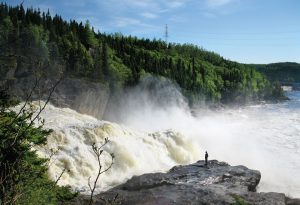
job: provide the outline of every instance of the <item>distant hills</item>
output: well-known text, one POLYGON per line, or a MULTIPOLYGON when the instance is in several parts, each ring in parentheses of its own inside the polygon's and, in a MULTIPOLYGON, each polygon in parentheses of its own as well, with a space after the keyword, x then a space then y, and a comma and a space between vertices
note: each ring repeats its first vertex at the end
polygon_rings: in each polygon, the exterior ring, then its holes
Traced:
POLYGON ((300 81, 300 64, 292 62, 283 62, 279 63, 275 63, 263 65, 257 64, 258 65, 253 65, 256 69, 258 71, 266 75, 269 80, 271 81, 290 82, 292 83, 295 82, 299 83, 300 81))

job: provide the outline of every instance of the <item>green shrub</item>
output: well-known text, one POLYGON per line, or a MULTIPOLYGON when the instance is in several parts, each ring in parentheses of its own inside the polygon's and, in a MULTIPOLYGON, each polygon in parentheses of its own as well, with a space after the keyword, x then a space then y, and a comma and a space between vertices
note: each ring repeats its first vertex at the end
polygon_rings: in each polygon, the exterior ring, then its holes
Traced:
POLYGON ((43 121, 39 119, 39 116, 35 116, 33 111, 24 106, 18 113, 10 109, 9 107, 16 104, 15 101, 12 101, 5 91, 1 90, 0 93, 0 172, 0 205, 9 204, 60 204, 75 197, 78 193, 72 193, 69 187, 60 187, 56 185, 56 183, 50 180, 47 175, 47 159, 43 159, 39 158, 33 148, 34 146, 44 144, 51 130, 47 130, 43 129, 43 121), (40 120, 40 126, 34 125, 34 120, 40 120))
POLYGON ((243 198, 235 194, 230 195, 235 199, 235 203, 232 205, 250 205, 250 204, 246 202, 243 198))

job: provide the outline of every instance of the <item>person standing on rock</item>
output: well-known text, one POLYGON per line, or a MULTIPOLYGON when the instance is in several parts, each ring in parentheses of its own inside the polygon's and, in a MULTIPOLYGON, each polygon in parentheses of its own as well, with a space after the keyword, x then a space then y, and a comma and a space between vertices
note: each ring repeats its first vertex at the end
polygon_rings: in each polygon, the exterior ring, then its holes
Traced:
POLYGON ((207 166, 208 160, 208 154, 206 150, 205 155, 205 166, 207 166))

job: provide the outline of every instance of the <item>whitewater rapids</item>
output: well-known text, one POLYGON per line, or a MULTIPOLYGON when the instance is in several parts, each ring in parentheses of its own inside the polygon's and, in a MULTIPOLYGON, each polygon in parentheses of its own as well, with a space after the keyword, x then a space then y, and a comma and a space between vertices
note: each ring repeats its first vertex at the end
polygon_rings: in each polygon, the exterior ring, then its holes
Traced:
MULTIPOLYGON (((242 165, 261 171, 262 178, 257 191, 270 192, 282 192, 292 197, 300 197, 300 164, 299 160, 300 148, 300 92, 290 92, 286 94, 292 100, 276 104, 265 104, 212 111, 203 108, 196 110, 192 115, 185 99, 179 90, 167 81, 157 82, 149 81, 120 96, 120 103, 112 107, 107 118, 114 123, 99 120, 91 116, 80 114, 68 108, 57 108, 49 104, 41 115, 46 121, 45 127, 55 131, 49 136, 47 146, 36 148, 41 156, 49 157, 51 149, 58 152, 50 160, 49 176, 55 181, 64 168, 71 170, 62 175, 59 185, 68 185, 83 193, 89 193, 88 184, 89 176, 93 180, 97 172, 97 162, 91 146, 93 143, 102 144, 107 136, 111 142, 104 148, 107 153, 114 153, 116 157, 112 169, 100 176, 97 191, 104 191, 125 181, 132 176, 151 172, 166 171, 175 165, 191 163, 203 158, 203 154, 207 150, 209 154, 209 158, 227 162, 232 165, 242 165)), ((107 166, 111 162, 108 154, 103 157, 103 163, 107 166)), ((94 105, 96 110, 98 105, 94 105)))
POLYGON ((84 193, 89 193, 88 182, 90 176, 93 183, 98 171, 98 163, 95 155, 92 150, 92 144, 95 143, 99 146, 104 143, 104 139, 107 138, 111 141, 104 147, 105 152, 102 156, 101 160, 104 167, 102 170, 110 164, 111 160, 109 153, 113 153, 115 156, 114 164, 110 170, 100 176, 97 187, 97 192, 104 191, 123 182, 134 175, 139 175, 144 173, 162 171, 167 171, 173 166, 179 164, 187 164, 194 162, 200 158, 199 149, 192 141, 179 133, 171 130, 167 130, 158 132, 139 132, 114 123, 99 120, 88 115, 80 114, 73 110, 66 108, 58 108, 48 104, 40 117, 46 119, 45 128, 53 130, 52 134, 48 137, 46 146, 40 147, 36 147, 40 156, 49 158, 54 151, 55 153, 49 163, 49 172, 50 178, 56 181, 64 169, 66 169, 58 182, 58 185, 69 185, 75 190, 84 193))

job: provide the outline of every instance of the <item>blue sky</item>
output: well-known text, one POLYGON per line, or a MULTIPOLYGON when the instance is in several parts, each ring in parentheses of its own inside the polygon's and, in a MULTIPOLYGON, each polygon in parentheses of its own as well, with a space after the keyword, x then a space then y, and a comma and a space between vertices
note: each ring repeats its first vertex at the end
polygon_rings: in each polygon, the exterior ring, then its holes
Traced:
MULTIPOLYGON (((47 11, 48 7, 52 14, 57 13, 67 20, 72 19, 85 22, 88 18, 95 30, 109 33, 120 32, 126 35, 132 35, 140 37, 151 38, 164 39, 164 34, 165 24, 168 24, 169 38, 169 42, 184 43, 192 43, 211 51, 218 53, 228 59, 244 63, 266 63, 288 61, 296 62, 300 63, 300 0, 24 0, 24 6, 38 8, 47 11)), ((11 5, 19 4, 23 0, 0 0, 11 5)))

